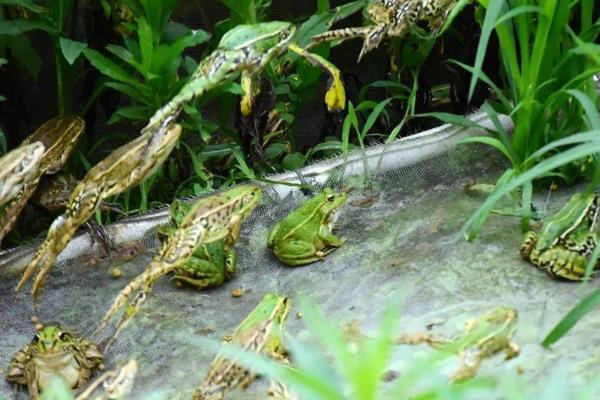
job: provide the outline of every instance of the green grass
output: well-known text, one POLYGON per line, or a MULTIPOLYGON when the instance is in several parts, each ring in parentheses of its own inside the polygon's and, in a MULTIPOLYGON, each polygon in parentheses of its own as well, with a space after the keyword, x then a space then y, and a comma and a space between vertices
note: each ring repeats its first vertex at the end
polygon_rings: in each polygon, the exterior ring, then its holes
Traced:
MULTIPOLYGON (((470 240, 475 238, 498 200, 517 188, 521 189, 521 213, 523 229, 528 226, 529 219, 533 214, 531 203, 534 179, 553 178, 570 182, 579 178, 576 169, 567 167, 571 164, 598 152, 597 131, 600 127, 600 118, 598 114, 596 88, 593 77, 600 69, 599 46, 594 43, 600 31, 600 22, 593 23, 587 16, 575 21, 576 10, 584 14, 592 5, 593 0, 560 1, 550 0, 500 0, 496 1, 479 1, 485 9, 481 35, 474 67, 461 65, 472 73, 470 95, 474 91, 477 81, 481 79, 492 88, 495 98, 484 105, 483 110, 488 113, 495 127, 490 136, 468 139, 492 146, 498 150, 508 159, 512 166, 499 180, 495 190, 481 207, 468 221, 461 232, 470 240), (493 33, 498 38, 504 76, 503 86, 499 87, 484 74, 482 68, 489 41, 493 33), (510 136, 499 122, 499 114, 509 115, 515 125, 514 132, 510 136), (577 33, 570 26, 580 25, 577 33)), ((455 116, 437 115, 443 120, 468 126, 472 124, 455 116)))

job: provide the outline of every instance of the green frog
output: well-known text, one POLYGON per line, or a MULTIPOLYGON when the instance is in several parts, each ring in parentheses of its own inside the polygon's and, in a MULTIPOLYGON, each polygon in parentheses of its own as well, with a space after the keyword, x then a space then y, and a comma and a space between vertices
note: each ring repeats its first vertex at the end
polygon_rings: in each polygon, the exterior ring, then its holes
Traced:
MULTIPOLYGON (((577 193, 564 205, 562 209, 544 222, 539 234, 532 231, 526 233, 525 237, 520 249, 522 258, 530 262, 553 277, 574 281, 581 281, 584 277, 589 258, 593 252, 598 241, 597 234, 597 227, 599 211, 599 196, 592 194, 577 193)), ((598 268, 600 264, 594 266, 598 268)))
POLYGON ((511 340, 517 328, 518 313, 514 308, 503 306, 496 306, 477 317, 467 321, 464 332, 454 339, 445 339, 439 336, 428 333, 406 334, 399 336, 396 341, 397 344, 413 344, 425 343, 435 348, 442 348, 460 354, 460 366, 456 369, 451 378, 452 382, 462 382, 475 376, 483 360, 496 355, 499 351, 504 351, 507 359, 515 358, 520 352, 519 346, 511 340))
POLYGON ((14 149, 3 156, 0 160, 0 207, 12 200, 21 192, 23 186, 27 184, 37 172, 45 150, 44 145, 38 141, 14 149))
POLYGON ((13 357, 8 368, 7 377, 8 381, 27 386, 30 396, 34 399, 38 397, 41 391, 50 386, 50 383, 54 377, 61 377, 69 388, 81 388, 96 370, 103 368, 103 355, 93 343, 73 333, 62 329, 57 325, 46 325, 37 333, 31 343, 20 350, 13 357))
POLYGON ((36 142, 41 142, 44 147, 44 153, 35 172, 23 186, 18 194, 4 209, 0 214, 0 241, 12 230, 19 215, 35 191, 42 176, 55 174, 62 168, 76 144, 85 127, 85 123, 79 116, 64 114, 47 121, 21 143, 20 148, 36 142))
MULTIPOLYGON (((219 286, 234 276, 236 268, 237 255, 233 247, 234 243, 230 234, 227 237, 210 243, 202 243, 186 263, 173 270, 173 278, 179 287, 184 284, 199 290, 219 286)), ((171 220, 169 224, 159 227, 158 232, 159 237, 163 242, 167 241, 169 237, 173 235, 189 211, 191 206, 180 200, 175 200, 170 207, 171 220)))
POLYGON ((325 32, 313 37, 310 47, 329 41, 339 40, 343 41, 355 38, 363 38, 364 43, 358 58, 359 63, 365 54, 377 48, 384 39, 401 37, 407 34, 411 27, 421 22, 426 22, 435 35, 442 26, 458 0, 374 0, 369 3, 366 12, 370 21, 369 25, 361 27, 344 28, 325 32))
POLYGON ((22 277, 17 286, 17 291, 24 285, 34 272, 38 271, 32 287, 32 293, 35 302, 38 297, 46 276, 50 271, 57 256, 66 246, 78 228, 87 221, 102 204, 103 199, 120 193, 137 184, 150 175, 158 168, 170 153, 181 133, 181 126, 176 124, 166 126, 156 131, 148 131, 130 142, 116 149, 106 158, 91 168, 77 185, 71 194, 65 212, 54 220, 50 227, 45 240, 39 247, 31 261, 27 265, 22 277))
POLYGON ((223 36, 216 49, 201 62, 188 81, 176 96, 153 115, 144 130, 153 129, 158 125, 167 124, 176 119, 185 104, 203 95, 210 90, 236 78, 241 73, 243 83, 242 87, 246 90, 240 106, 244 115, 248 115, 252 110, 253 98, 256 94, 256 78, 269 63, 273 59, 277 57, 287 50, 295 52, 328 73, 331 79, 331 83, 326 95, 326 103, 329 110, 336 110, 341 106, 345 105, 345 93, 338 68, 320 56, 303 51, 292 42, 296 29, 291 23, 279 21, 272 21, 249 25, 239 25, 229 31, 223 36))
MULTIPOLYGON (((287 353, 282 342, 283 326, 291 306, 291 300, 287 297, 267 293, 253 311, 242 321, 233 334, 229 343, 240 347, 247 351, 264 354, 278 361, 287 361, 287 353)), ((207 374, 194 393, 193 400, 214 400, 223 399, 227 392, 236 388, 246 388, 253 380, 255 376, 251 371, 239 365, 235 359, 228 358, 222 354, 218 354, 213 361, 207 374)))
POLYGON ((125 311, 118 324, 113 339, 117 335, 138 311, 141 305, 145 300, 155 281, 162 276, 185 265, 196 252, 201 245, 219 241, 229 237, 232 243, 237 241, 240 232, 241 222, 250 214, 257 204, 261 193, 259 187, 248 185, 241 185, 221 193, 200 199, 192 206, 176 229, 168 239, 146 270, 136 277, 120 292, 110 308, 102 319, 98 330, 101 330, 118 310, 125 306, 125 311), (128 300, 133 294, 133 300, 128 300))
POLYGON ((311 263, 321 259, 338 247, 342 245, 344 240, 332 235, 332 220, 334 213, 347 201, 347 193, 343 192, 337 193, 326 187, 321 193, 306 201, 271 228, 268 237, 267 246, 272 249, 276 257, 282 262, 291 266, 296 266, 311 263))

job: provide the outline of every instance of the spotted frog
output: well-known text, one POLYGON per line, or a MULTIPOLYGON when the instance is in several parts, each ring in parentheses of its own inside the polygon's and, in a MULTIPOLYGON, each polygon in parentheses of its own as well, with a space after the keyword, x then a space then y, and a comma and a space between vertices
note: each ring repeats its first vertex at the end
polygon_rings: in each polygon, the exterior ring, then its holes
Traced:
MULTIPOLYGON (((188 261, 173 271, 173 278, 178 286, 187 285, 199 290, 219 286, 235 275, 236 267, 237 255, 233 247, 234 242, 232 237, 229 234, 227 237, 210 243, 202 243, 188 261)), ((180 200, 175 200, 170 207, 171 222, 158 228, 158 236, 163 242, 167 241, 169 237, 173 235, 191 208, 191 206, 180 200)))
POLYGON ((65 114, 54 118, 48 121, 41 126, 21 143, 20 147, 24 147, 37 142, 42 143, 44 147, 44 152, 35 172, 22 187, 18 195, 9 203, 5 207, 0 214, 0 241, 12 230, 21 212, 34 193, 42 176, 55 174, 62 168, 76 144, 85 127, 84 121, 78 116, 65 114))
POLYGON ((37 333, 31 343, 20 350, 13 356, 8 369, 7 380, 18 384, 27 386, 30 396, 34 399, 38 397, 41 391, 50 386, 50 383, 54 377, 61 377, 70 389, 82 387, 96 370, 103 368, 103 355, 95 345, 87 340, 71 332, 62 329, 57 325, 47 325, 37 333))
POLYGON ((218 241, 228 238, 233 242, 237 241, 240 232, 241 222, 250 214, 257 204, 261 193, 259 187, 248 185, 241 185, 224 192, 198 200, 189 210, 177 228, 169 237, 146 270, 136 277, 120 292, 110 308, 102 319, 98 330, 102 329, 115 314, 120 309, 125 306, 125 310, 113 336, 117 335, 138 311, 145 300, 155 281, 162 276, 185 265, 196 252, 201 245, 218 241), (133 300, 128 300, 133 294, 133 300))
POLYGON ((456 369, 451 378, 452 382, 462 382, 475 376, 483 360, 496 355, 499 351, 504 351, 507 359, 515 358, 520 352, 520 347, 511 340, 516 331, 518 314, 514 308, 503 306, 496 306, 477 317, 467 321, 464 332, 454 339, 448 339, 428 333, 406 334, 399 336, 396 341, 399 344, 413 344, 426 343, 435 348, 442 348, 460 354, 460 366, 456 369))
POLYGON ((320 193, 306 201, 271 228, 266 245, 272 249, 276 257, 282 262, 291 266, 303 265, 322 259, 336 248, 343 244, 343 240, 332 234, 332 219, 335 212, 346 202, 347 196, 345 192, 336 193, 332 189, 326 188, 320 193))
POLYGON ((426 22, 431 30, 436 33, 442 26, 458 0, 374 0, 369 3, 366 12, 370 21, 369 25, 361 27, 344 28, 325 32, 313 37, 311 47, 324 42, 339 40, 343 41, 355 38, 363 38, 364 42, 358 60, 360 61, 365 54, 377 48, 383 40, 403 36, 409 32, 410 28, 420 22, 426 22))
MULTIPOLYGON (((520 249, 522 258, 530 262, 553 277, 574 281, 580 281, 584 278, 588 260, 595 248, 598 241, 597 230, 600 197, 594 194, 589 195, 577 192, 565 205, 561 210, 546 220, 538 234, 532 231, 526 233, 525 237, 520 249)), ((599 268, 600 263, 594 267, 599 268)))
MULTIPOLYGON (((286 362, 287 354, 282 342, 282 334, 283 326, 291 306, 290 298, 268 293, 255 308, 241 323, 236 329, 231 338, 230 344, 238 346, 247 351, 264 354, 278 361, 286 362)), ((237 361, 220 353, 213 361, 207 374, 194 393, 193 400, 212 400, 223 399, 227 392, 236 388, 246 388, 253 380, 255 376, 251 371, 239 365, 237 361)), ((282 385, 271 383, 272 390, 275 394, 276 387, 281 389, 282 385)), ((277 393, 283 392, 277 389, 277 393)))
POLYGON ((32 293, 35 302, 39 295, 46 276, 50 271, 56 258, 65 247, 79 227, 86 222, 101 205, 105 198, 116 195, 137 184, 156 170, 170 153, 181 133, 181 126, 177 124, 161 127, 155 131, 148 131, 130 142, 116 149, 106 158, 91 168, 77 185, 70 196, 65 212, 54 220, 50 227, 45 240, 39 247, 31 261, 27 265, 22 277, 17 286, 17 291, 24 285, 34 272, 38 271, 32 287, 32 293))

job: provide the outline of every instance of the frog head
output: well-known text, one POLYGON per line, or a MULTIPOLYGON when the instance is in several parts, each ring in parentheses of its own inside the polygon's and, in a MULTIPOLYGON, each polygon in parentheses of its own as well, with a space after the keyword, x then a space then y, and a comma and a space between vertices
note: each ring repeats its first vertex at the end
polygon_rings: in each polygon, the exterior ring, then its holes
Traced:
POLYGON ((336 193, 336 192, 329 188, 325 188, 319 195, 315 196, 315 199, 317 199, 321 205, 321 210, 324 216, 329 216, 333 213, 346 202, 347 198, 347 193, 345 192, 336 193))
POLYGON ((73 338, 69 333, 64 331, 57 325, 47 325, 38 332, 33 340, 34 350, 40 353, 46 353, 59 351, 64 347, 72 344, 73 338))

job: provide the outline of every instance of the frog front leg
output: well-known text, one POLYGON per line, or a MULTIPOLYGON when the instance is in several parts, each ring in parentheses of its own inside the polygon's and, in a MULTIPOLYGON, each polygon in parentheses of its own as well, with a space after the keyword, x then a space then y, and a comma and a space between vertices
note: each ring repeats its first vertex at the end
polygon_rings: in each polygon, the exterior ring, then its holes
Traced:
POLYGON ((325 245, 333 247, 339 247, 343 244, 344 240, 334 235, 333 234, 327 225, 322 225, 319 230, 319 238, 323 241, 325 245))

